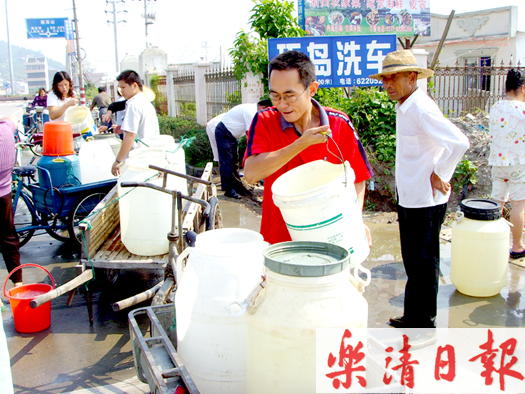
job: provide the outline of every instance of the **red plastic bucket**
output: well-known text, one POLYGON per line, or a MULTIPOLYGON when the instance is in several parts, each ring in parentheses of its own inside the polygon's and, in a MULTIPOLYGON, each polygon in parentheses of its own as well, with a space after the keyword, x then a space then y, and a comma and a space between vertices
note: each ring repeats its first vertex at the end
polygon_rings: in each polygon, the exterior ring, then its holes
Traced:
POLYGON ((42 154, 46 156, 65 156, 74 154, 74 150, 73 131, 70 122, 52 121, 44 124, 43 137, 43 150, 42 154))
POLYGON ((30 302, 37 297, 48 292, 56 287, 54 279, 46 269, 36 264, 25 264, 16 268, 9 274, 4 283, 3 294, 10 300, 16 331, 23 333, 32 333, 41 331, 49 327, 51 322, 51 303, 47 302, 34 309, 30 308, 30 302), (18 270, 27 267, 34 267, 39 268, 45 271, 51 279, 52 285, 39 283, 37 284, 28 284, 10 289, 6 292, 6 288, 7 282, 12 274, 18 270))

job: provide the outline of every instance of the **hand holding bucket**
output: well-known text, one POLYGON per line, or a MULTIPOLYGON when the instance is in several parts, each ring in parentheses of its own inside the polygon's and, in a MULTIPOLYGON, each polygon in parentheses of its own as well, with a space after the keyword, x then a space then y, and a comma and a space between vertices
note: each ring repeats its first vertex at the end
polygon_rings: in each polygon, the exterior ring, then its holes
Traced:
POLYGON ((56 287, 55 281, 49 272, 43 267, 36 264, 25 264, 16 268, 9 274, 4 283, 3 291, 4 295, 10 300, 16 331, 23 333, 32 333, 41 331, 49 327, 51 322, 51 303, 48 302, 34 309, 30 308, 30 302, 35 298, 50 291, 56 287), (11 289, 6 292, 6 286, 9 279, 13 273, 20 269, 28 267, 35 267, 44 270, 51 279, 52 285, 41 283, 23 285, 11 289))

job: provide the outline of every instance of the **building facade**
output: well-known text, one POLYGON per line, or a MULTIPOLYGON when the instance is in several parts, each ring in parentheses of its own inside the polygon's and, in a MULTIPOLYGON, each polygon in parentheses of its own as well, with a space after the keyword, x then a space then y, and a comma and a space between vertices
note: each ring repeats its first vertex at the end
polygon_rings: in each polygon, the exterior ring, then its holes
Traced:
POLYGON ((26 77, 26 81, 28 86, 29 92, 36 92, 39 88, 43 87, 47 89, 50 87, 48 73, 48 66, 46 57, 27 57, 25 67, 26 77))

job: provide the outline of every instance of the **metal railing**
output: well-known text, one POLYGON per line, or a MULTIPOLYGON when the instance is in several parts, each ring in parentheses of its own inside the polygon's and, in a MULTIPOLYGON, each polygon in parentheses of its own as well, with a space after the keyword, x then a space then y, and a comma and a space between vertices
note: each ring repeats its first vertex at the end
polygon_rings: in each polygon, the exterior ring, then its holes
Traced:
POLYGON ((176 116, 186 117, 196 119, 196 110, 195 87, 195 73, 192 71, 177 75, 173 79, 175 102, 175 110, 176 116))
POLYGON ((435 73, 433 78, 429 79, 429 95, 433 98, 445 115, 452 117, 458 117, 470 112, 474 112, 479 109, 489 112, 492 105, 505 96, 505 82, 508 71, 512 68, 523 69, 520 65, 514 66, 510 65, 506 66, 502 62, 500 66, 481 66, 469 65, 466 60, 464 65, 460 66, 459 59, 454 67, 439 67, 435 69, 435 73))
POLYGON ((236 79, 232 69, 224 69, 208 70, 205 75, 206 87, 207 113, 208 121, 217 115, 226 112, 242 102, 241 91, 241 83, 236 79))

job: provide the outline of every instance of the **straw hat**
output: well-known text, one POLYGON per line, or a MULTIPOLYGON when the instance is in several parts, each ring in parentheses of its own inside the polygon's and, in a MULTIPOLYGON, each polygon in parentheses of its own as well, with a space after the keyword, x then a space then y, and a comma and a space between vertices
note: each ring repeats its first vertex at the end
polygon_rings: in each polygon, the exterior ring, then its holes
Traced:
POLYGON ((433 70, 419 67, 413 53, 407 50, 401 50, 388 53, 383 61, 381 73, 370 75, 370 78, 382 80, 384 76, 402 72, 413 71, 418 73, 417 79, 422 79, 430 77, 434 74, 433 70))
POLYGON ((154 91, 150 88, 144 85, 143 86, 143 93, 145 94, 147 98, 150 102, 154 101, 156 96, 154 91))

